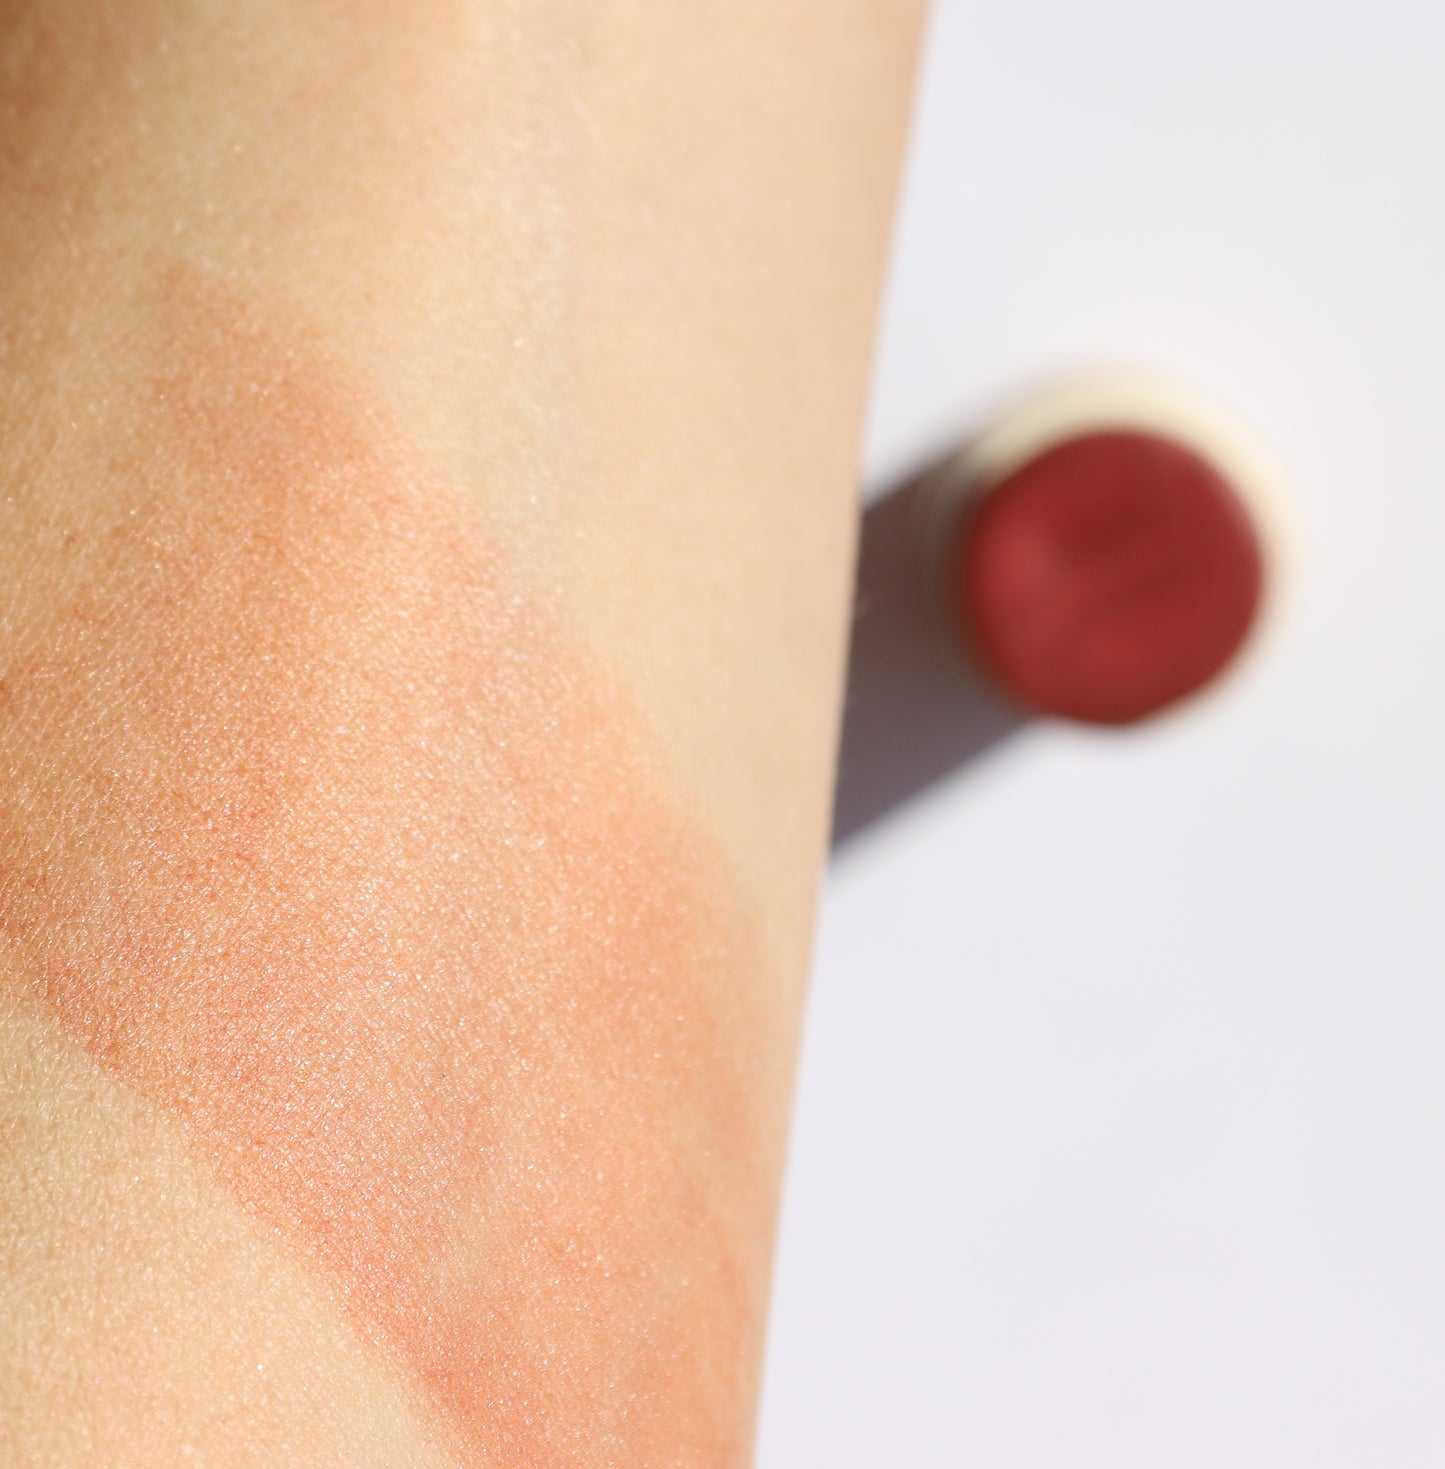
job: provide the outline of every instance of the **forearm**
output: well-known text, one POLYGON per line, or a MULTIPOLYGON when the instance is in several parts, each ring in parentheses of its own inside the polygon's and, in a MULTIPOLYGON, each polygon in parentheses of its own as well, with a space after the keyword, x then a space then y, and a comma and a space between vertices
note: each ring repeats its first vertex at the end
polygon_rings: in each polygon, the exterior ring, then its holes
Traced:
POLYGON ((585 1462, 726 1464, 745 1454, 801 973, 821 839, 842 637, 854 444, 912 41, 898 4, 761 6, 266 4, 232 16, 154 3, 25 7, 8 22, 0 260, 6 305, 1 383, 0 954, 11 1005, 6 1286, 22 1308, 7 1421, 22 1460, 105 1463, 170 1461, 193 1442, 203 1463, 585 1462))

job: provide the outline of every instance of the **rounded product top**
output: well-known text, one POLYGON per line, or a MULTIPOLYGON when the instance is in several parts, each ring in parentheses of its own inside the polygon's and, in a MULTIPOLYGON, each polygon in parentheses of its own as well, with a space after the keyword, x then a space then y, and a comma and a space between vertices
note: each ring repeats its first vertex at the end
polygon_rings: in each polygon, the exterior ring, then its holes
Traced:
POLYGON ((1130 428, 1078 432, 1004 471, 974 497, 963 513, 952 563, 952 603, 966 638, 1005 693, 1037 712, 1095 724, 1118 725, 1141 721, 1204 688, 1227 666, 1244 643, 1261 608, 1265 561, 1256 525, 1240 493, 1214 464, 1193 448, 1151 432, 1130 428))

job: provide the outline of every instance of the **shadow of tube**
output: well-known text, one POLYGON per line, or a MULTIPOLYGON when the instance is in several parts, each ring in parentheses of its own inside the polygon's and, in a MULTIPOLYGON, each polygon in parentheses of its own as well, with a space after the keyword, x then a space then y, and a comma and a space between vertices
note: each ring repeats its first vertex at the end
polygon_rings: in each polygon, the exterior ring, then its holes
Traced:
POLYGON ((1021 729, 1027 717, 1002 701, 943 629, 931 596, 928 532, 944 462, 933 464, 869 506, 863 520, 831 848, 835 855, 865 829, 1021 729))

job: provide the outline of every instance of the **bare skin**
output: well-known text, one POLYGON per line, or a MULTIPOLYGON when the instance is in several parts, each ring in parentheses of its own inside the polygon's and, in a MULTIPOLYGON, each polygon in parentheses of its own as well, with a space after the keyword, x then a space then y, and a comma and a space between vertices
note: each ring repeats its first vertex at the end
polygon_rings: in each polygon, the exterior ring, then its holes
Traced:
POLYGON ((810 0, 718 6, 494 0, 267 0, 237 8, 155 0, 0 2, 0 1210, 0 1459, 18 1465, 742 1465, 748 1460, 788 1096, 835 739, 854 511, 853 465, 920 8, 897 0, 810 0))

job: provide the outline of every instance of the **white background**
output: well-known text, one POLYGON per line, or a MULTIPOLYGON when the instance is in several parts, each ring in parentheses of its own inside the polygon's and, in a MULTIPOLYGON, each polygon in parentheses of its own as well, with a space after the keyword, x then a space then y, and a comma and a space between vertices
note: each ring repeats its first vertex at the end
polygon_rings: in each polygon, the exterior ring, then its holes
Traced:
POLYGON ((1275 644, 1224 696, 1156 730, 1124 736, 1034 728, 1006 741, 848 848, 833 865, 824 906, 786 1198, 760 1444, 761 1469, 1417 1469, 1445 1467, 1445 691, 1445 10, 1424 0, 1007 0, 941 0, 934 17, 880 349, 865 477, 875 493, 1038 376, 1096 363, 1156 370, 1234 416, 1273 457, 1293 511, 1299 575, 1275 644))

